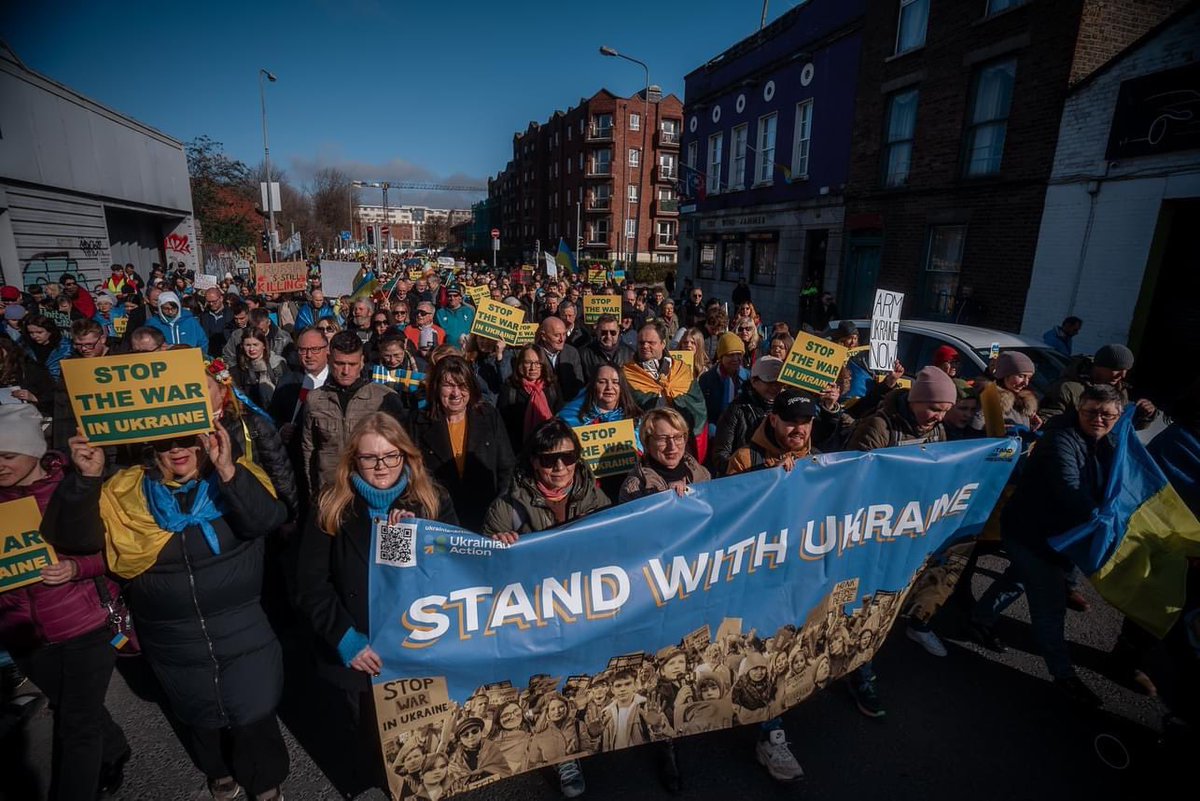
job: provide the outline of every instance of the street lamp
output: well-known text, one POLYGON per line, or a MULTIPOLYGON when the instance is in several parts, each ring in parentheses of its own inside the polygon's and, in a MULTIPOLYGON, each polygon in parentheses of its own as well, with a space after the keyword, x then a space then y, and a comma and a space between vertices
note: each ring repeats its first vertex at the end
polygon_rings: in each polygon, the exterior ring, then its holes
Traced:
MULTIPOLYGON (((600 46, 599 51, 602 56, 620 58, 639 65, 643 68, 645 76, 645 87, 643 95, 642 145, 638 169, 638 204, 645 204, 647 200, 645 194, 641 192, 648 155, 646 140, 646 134, 649 123, 648 106, 648 100, 650 83, 648 67, 643 61, 618 52, 609 46, 600 46)), ((637 264, 640 239, 640 224, 641 212, 645 205, 639 205, 635 218, 633 264, 637 264)))
POLYGON ((275 75, 268 71, 260 68, 259 72, 260 98, 262 113, 262 121, 266 176, 266 186, 267 206, 269 221, 268 253, 270 262, 274 262, 274 246, 275 228, 269 148, 267 120, 265 100, 265 86, 263 82, 264 77, 270 82, 274 83, 277 79, 275 75))

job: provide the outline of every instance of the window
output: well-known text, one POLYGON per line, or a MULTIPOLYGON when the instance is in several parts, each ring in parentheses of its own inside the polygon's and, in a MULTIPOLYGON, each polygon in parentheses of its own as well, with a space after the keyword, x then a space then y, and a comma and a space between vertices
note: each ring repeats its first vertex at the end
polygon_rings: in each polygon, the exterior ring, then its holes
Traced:
POLYGON ((629 166, 637 167, 640 163, 640 150, 635 148, 630 148, 628 152, 628 162, 629 166))
POLYGON ((567 165, 566 173, 569 175, 572 173, 572 163, 570 159, 568 159, 566 163, 567 165))
POLYGON ((661 123, 661 144, 677 145, 679 143, 680 125, 680 121, 676 120, 663 120, 661 123))
POLYGON ((584 154, 579 152, 578 157, 578 169, 583 172, 584 166, 584 154))
POLYGON ((698 155, 698 143, 695 141, 691 141, 687 147, 687 156, 686 163, 689 167, 694 169, 696 166, 698 155))
POLYGON ((775 157, 775 149, 777 116, 775 113, 759 118, 758 123, 757 144, 755 176, 755 185, 773 183, 773 177, 775 157))
POLYGON ((813 107, 813 100, 809 99, 796 105, 795 131, 792 156, 791 173, 793 179, 807 177, 810 151, 813 107))
POLYGON ((909 175, 919 93, 918 89, 911 89, 893 94, 888 102, 886 138, 883 156, 883 186, 888 187, 898 187, 906 184, 909 175))
POLYGON ((677 241, 676 236, 676 223, 673 221, 661 221, 657 223, 657 245, 671 247, 676 246, 677 241))
POLYGON ((607 244, 609 237, 609 221, 606 217, 588 223, 588 242, 601 243, 607 244))
POLYGON ((676 158, 674 154, 662 153, 659 157, 660 172, 662 179, 674 179, 676 176, 676 158))
POLYGON ((1011 59, 983 66, 975 75, 965 147, 964 175, 975 176, 997 174, 1000 170, 1006 134, 1007 118, 1011 107, 1016 61, 1011 59))
POLYGON ((720 182, 722 163, 723 133, 718 132, 710 136, 708 140, 707 181, 706 189, 709 194, 714 194, 720 192, 721 186, 720 182))
POLYGON ((732 132, 731 149, 731 160, 729 180, 730 188, 735 190, 745 188, 745 174, 747 135, 748 127, 745 123, 735 127, 732 132))
POLYGON ((611 172, 611 165, 612 151, 606 147, 595 151, 591 174, 596 175, 609 175, 611 172))
POLYGON ((636 113, 631 113, 629 116, 629 130, 634 131, 640 130, 640 115, 636 113))
POLYGON ((568 142, 572 141, 572 129, 573 128, 569 127, 565 130, 567 130, 567 138, 568 142))
POLYGON ((960 225, 936 226, 931 229, 928 256, 925 274, 925 296, 926 310, 935 314, 946 315, 953 310, 962 263, 965 242, 966 226, 960 225))
POLYGON ((775 285, 778 254, 778 240, 771 240, 755 241, 751 243, 751 282, 758 284, 771 286, 775 285))
POLYGON ((632 219, 627 219, 625 222, 625 238, 633 238, 636 234, 636 221, 632 219))
POLYGON ((716 247, 715 243, 701 243, 699 249, 698 277, 711 279, 715 277, 716 247))
POLYGON ((922 47, 925 42, 928 18, 929 0, 900 0, 900 8, 895 53, 900 54, 922 47))
POLYGON ((593 117, 589 132, 591 138, 608 138, 612 137, 613 119, 613 114, 598 114, 593 117))
POLYGON ((1028 0, 987 0, 985 16, 990 16, 1025 4, 1028 0))
POLYGON ((572 201, 572 194, 569 188, 566 192, 566 202, 569 207, 572 201))
POLYGON ((744 246, 740 238, 735 241, 727 241, 723 243, 722 280, 734 282, 738 282, 744 278, 743 272, 744 262, 744 246))
POLYGON ((639 198, 639 187, 635 184, 630 184, 628 187, 628 201, 635 204, 639 198))

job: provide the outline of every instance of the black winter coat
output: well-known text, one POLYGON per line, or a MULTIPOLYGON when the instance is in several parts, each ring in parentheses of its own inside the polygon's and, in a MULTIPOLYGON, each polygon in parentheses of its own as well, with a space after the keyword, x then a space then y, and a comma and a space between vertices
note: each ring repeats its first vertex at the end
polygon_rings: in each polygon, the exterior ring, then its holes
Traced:
POLYGON ((718 422, 714 438, 709 447, 709 462, 714 475, 724 475, 729 461, 735 451, 749 444, 753 434, 770 410, 770 404, 753 390, 752 381, 747 381, 743 385, 734 401, 722 414, 718 422))
MULTIPOLYGON (((245 468, 237 466, 233 480, 220 484, 220 497, 228 511, 212 523, 220 544, 220 553, 214 555, 198 526, 191 526, 168 540, 149 569, 128 581, 125 591, 143 652, 166 693, 173 713, 188 726, 210 729, 249 724, 273 715, 283 690, 282 651, 259 600, 263 577, 264 534, 285 522, 286 508, 245 468)), ((102 480, 70 473, 47 508, 42 530, 52 543, 70 552, 95 551, 105 547, 105 528, 98 511, 102 480)), ((181 510, 189 510, 195 491, 181 497, 181 510)))
MULTIPOLYGON (((353 628, 370 636, 368 578, 372 549, 372 526, 369 512, 364 501, 357 494, 338 533, 332 536, 320 529, 315 513, 310 515, 300 541, 297 585, 298 603, 317 636, 317 672, 330 682, 343 689, 359 692, 370 690, 370 676, 343 665, 337 647, 348 630, 353 628)), ((453 504, 444 488, 437 486, 440 503, 439 521, 453 525, 458 523, 453 504)), ((417 511, 400 497, 391 508, 411 511, 417 511)))
POLYGON ((599 368, 605 365, 612 366, 619 371, 626 364, 634 360, 635 353, 629 346, 620 344, 611 357, 600 349, 598 341, 592 341, 586 346, 579 349, 585 385, 590 385, 599 368))
MULTIPOLYGON (((523 389, 515 386, 510 380, 502 385, 497 401, 497 408, 507 430, 513 452, 519 454, 524 448, 524 427, 525 411, 530 401, 530 394, 523 389)), ((545 391, 551 413, 556 414, 562 408, 563 400, 558 388, 547 384, 545 391)))
POLYGON ((441 419, 433 419, 427 411, 421 411, 411 420, 410 429, 415 443, 421 449, 426 467, 448 492, 453 502, 460 526, 475 532, 481 531, 484 516, 492 500, 508 487, 516 461, 507 432, 499 413, 494 407, 481 403, 467 412, 466 456, 463 475, 460 477, 455 463, 446 422, 441 419))
POLYGON ((293 465, 276 429, 271 421, 247 409, 239 422, 222 421, 233 445, 235 459, 245 454, 246 432, 250 435, 252 460, 261 467, 270 479, 278 497, 286 506, 289 521, 298 519, 300 503, 293 465))

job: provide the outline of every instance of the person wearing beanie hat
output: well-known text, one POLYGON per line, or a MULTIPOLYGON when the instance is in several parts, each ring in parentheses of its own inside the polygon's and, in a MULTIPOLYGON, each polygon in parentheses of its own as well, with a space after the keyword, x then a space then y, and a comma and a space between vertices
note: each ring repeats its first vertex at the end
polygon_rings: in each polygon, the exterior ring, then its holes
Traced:
POLYGON ((716 350, 717 359, 714 364, 699 377, 698 382, 704 398, 711 435, 715 434, 716 422, 737 396, 742 386, 750 377, 749 373, 743 365, 745 350, 744 342, 733 332, 724 332, 718 338, 716 350))
POLYGON ((994 378, 1001 380, 1012 376, 1021 375, 1027 376, 1025 386, 1035 371, 1035 366, 1029 356, 1019 351, 1005 351, 998 356, 993 371, 994 378))
POLYGON ((960 358, 958 351, 952 346, 948 345, 944 345, 937 348, 934 352, 932 360, 932 365, 941 369, 953 378, 957 375, 960 358))
POLYGON ((4 312, 4 318, 6 322, 5 331, 13 342, 19 343, 22 335, 21 321, 26 317, 26 311, 23 306, 16 304, 12 304, 5 307, 4 312))
POLYGON ((146 325, 157 329, 163 333, 169 347, 177 345, 185 345, 198 348, 207 354, 208 344, 208 337, 200 323, 188 310, 182 308, 178 293, 171 291, 163 291, 156 297, 156 313, 147 313, 146 325))
POLYGON ((784 364, 781 359, 767 356, 759 358, 752 370, 749 381, 744 383, 738 396, 718 420, 715 435, 711 445, 711 466, 717 475, 725 475, 729 460, 738 449, 745 447, 770 410, 775 399, 784 386, 777 380, 784 364))
POLYGON ((19 303, 21 299, 21 294, 19 289, 15 286, 10 285, 6 285, 0 288, 0 301, 6 304, 13 303, 19 303))
MULTIPOLYGON (((993 370, 1005 425, 1016 428, 1017 432, 1039 430, 1043 421, 1038 415, 1038 400, 1030 385, 1036 371, 1034 363, 1026 354, 1019 351, 1005 351, 1000 354, 995 363, 993 370)), ((986 422, 981 408, 971 425, 978 431, 985 430, 986 422)))
POLYGON ((128 321, 121 324, 121 331, 117 332, 117 325, 115 321, 126 316, 125 304, 118 304, 116 298, 107 292, 100 292, 95 296, 96 313, 93 319, 104 327, 107 338, 117 338, 125 332, 128 321))
MULTIPOLYGON (((42 416, 33 405, 26 404, 0 404, 0 454, 16 454, 39 459, 47 452, 46 440, 41 428, 42 416)), ((2 476, 9 468, 4 459, 0 457, 0 484, 2 484, 2 476)))
POLYGON ((839 323, 832 337, 833 341, 847 348, 854 348, 858 346, 859 342, 859 332, 857 327, 852 320, 842 320, 839 323))
MULTIPOLYGON (((1068 370, 1046 393, 1041 405, 1040 416, 1047 422, 1061 415, 1065 415, 1065 419, 1073 420, 1083 391, 1090 385, 1110 385, 1117 391, 1122 407, 1129 405, 1133 394, 1132 388, 1126 380, 1128 373, 1133 368, 1135 359, 1131 350, 1123 344, 1113 343, 1100 347, 1092 358, 1079 357, 1068 370)), ((1136 401, 1134 424, 1137 430, 1146 429, 1161 413, 1149 399, 1143 398, 1136 401)))

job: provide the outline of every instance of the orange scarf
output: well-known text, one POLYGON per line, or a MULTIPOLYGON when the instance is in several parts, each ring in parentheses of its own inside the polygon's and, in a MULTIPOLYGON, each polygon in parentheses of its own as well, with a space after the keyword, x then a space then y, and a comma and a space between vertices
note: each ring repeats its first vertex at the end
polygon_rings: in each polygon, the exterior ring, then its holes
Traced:
POLYGON ((671 401, 688 393, 693 381, 692 371, 681 360, 672 359, 668 375, 659 374, 657 380, 639 364, 631 362, 624 366, 625 374, 631 389, 640 393, 657 395, 671 401))

